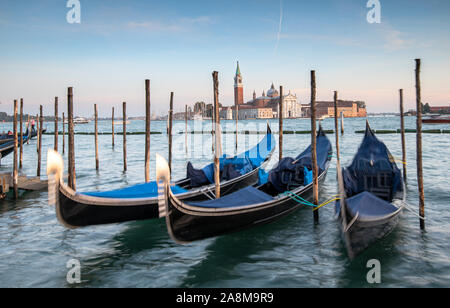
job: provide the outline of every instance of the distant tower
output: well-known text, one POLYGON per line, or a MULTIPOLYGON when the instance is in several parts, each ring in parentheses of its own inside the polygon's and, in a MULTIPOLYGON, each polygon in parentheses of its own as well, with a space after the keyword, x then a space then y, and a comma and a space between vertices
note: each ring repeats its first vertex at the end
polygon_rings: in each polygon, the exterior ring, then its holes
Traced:
POLYGON ((240 105, 244 104, 243 89, 242 76, 240 71, 239 62, 237 62, 237 66, 236 75, 234 79, 235 81, 234 85, 235 95, 235 105, 240 105))
POLYGON ((253 94, 253 100, 256 100, 256 91, 254 91, 253 94))

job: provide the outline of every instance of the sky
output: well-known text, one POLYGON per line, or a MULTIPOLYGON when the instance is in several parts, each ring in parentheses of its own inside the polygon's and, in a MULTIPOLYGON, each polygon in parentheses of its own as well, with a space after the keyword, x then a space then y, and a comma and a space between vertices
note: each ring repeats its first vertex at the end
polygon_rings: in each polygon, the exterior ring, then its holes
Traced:
POLYGON ((74 87, 74 115, 93 116, 93 104, 98 103, 100 117, 110 116, 112 106, 119 110, 123 101, 127 102, 128 116, 143 116, 145 112, 145 79, 151 79, 152 112, 159 115, 167 113, 171 91, 175 92, 175 111, 183 111, 186 104, 192 106, 197 101, 211 102, 213 98, 212 71, 219 71, 220 102, 224 105, 234 105, 233 78, 239 61, 244 83, 244 100, 250 100, 254 90, 259 95, 270 88, 272 82, 297 95, 301 103, 310 103, 310 71, 315 69, 317 81, 317 100, 332 100, 334 90, 338 90, 340 99, 365 101, 369 112, 398 112, 398 89, 403 88, 405 92, 405 109, 415 108, 414 72, 416 58, 422 58, 422 99, 432 105, 450 105, 450 0, 379 0, 381 7, 381 23, 369 23, 367 0, 323 0, 319 1, 287 0, 225 0, 157 1, 81 0, 80 23, 68 23, 66 16, 71 9, 67 7, 67 0, 0 0, 0 110, 12 114, 14 99, 24 98, 25 112, 33 114, 38 112, 39 105, 44 105, 44 114, 52 114, 54 97, 59 96, 61 110, 66 109, 67 87, 74 87))

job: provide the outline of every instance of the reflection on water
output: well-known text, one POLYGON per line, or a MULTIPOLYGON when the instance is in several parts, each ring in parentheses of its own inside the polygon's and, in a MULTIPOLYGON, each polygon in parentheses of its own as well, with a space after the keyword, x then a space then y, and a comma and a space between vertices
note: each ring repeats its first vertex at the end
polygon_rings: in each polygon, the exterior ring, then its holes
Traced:
MULTIPOLYGON (((18 202, 7 200, 0 203, 0 287, 73 287, 66 282, 67 262, 71 259, 78 259, 81 263, 82 287, 372 287, 366 281, 368 259, 378 259, 381 263, 382 287, 448 286, 450 274, 449 212, 450 196, 448 192, 450 161, 450 134, 424 134, 423 139, 427 232, 420 232, 418 217, 405 211, 399 225, 389 237, 375 244, 353 261, 348 261, 331 204, 320 210, 320 225, 314 225, 311 209, 303 208, 272 224, 232 234, 185 245, 177 245, 168 236, 164 220, 134 222, 66 231, 56 220, 54 209, 47 205, 47 192, 28 193, 18 202)), ((131 135, 127 137, 129 172, 123 173, 121 136, 116 136, 116 147, 112 149, 110 136, 99 136, 100 172, 95 172, 94 136, 76 135, 76 150, 77 188, 81 191, 108 190, 144 182, 144 168, 145 136, 131 135)), ((190 150, 188 159, 184 157, 184 134, 179 137, 182 155, 174 155, 173 179, 184 177, 187 160, 199 168, 212 160, 211 135, 189 135, 189 146, 196 144, 198 137, 203 148, 190 150)), ((341 137, 341 154, 344 165, 349 164, 364 135, 352 133, 365 127, 365 119, 345 119, 346 134, 341 137)), ((415 134, 407 134, 408 184, 407 201, 413 209, 418 209, 415 161, 415 134)), ((284 134, 284 156, 297 156, 310 142, 311 136, 284 134)), ((35 175, 37 165, 36 140, 24 147, 24 174, 35 175)), ((167 136, 163 134, 151 136, 151 175, 155 173, 154 158, 156 151, 167 157, 167 136)), ((334 160, 321 191, 321 200, 326 200, 336 194, 336 174, 334 160)), ((400 134, 378 135, 395 157, 401 158, 400 134)), ((396 129, 399 125, 399 118, 369 118, 373 130, 396 129)), ((257 143, 263 135, 240 135, 239 153, 257 143)), ((285 130, 309 130, 310 120, 285 120, 285 130)), ((265 131, 266 121, 247 122, 241 121, 240 129, 265 131)), ((224 134, 224 153, 234 154, 234 134, 224 134)), ((144 131, 144 121, 133 121, 126 127, 130 131, 144 131)), ((11 169, 13 157, 5 157, 0 168, 1 173, 11 169)), ((43 150, 53 147, 53 136, 43 136, 43 150)), ((152 122, 152 131, 165 132, 165 122, 152 122)), ((80 131, 93 131, 93 123, 75 127, 80 131)), ((100 122, 100 131, 110 132, 110 122, 100 122)), ((322 121, 324 129, 333 129, 333 119, 322 121)), ((224 121, 225 130, 234 131, 234 121, 224 121)), ((415 128, 415 118, 407 117, 406 128, 415 128)), ((278 130, 277 121, 270 121, 274 133, 278 130)), ((450 129, 448 125, 425 127, 450 129)), ((7 124, 1 123, 0 130, 8 129, 7 124)), ((279 153, 275 153, 271 165, 275 163, 279 153)), ((210 122, 206 120, 204 130, 208 130, 210 122)), ((42 170, 46 169, 45 158, 42 163, 42 170)), ((329 137, 334 145, 334 136, 329 137)), ((48 125, 49 132, 54 125, 48 125)))

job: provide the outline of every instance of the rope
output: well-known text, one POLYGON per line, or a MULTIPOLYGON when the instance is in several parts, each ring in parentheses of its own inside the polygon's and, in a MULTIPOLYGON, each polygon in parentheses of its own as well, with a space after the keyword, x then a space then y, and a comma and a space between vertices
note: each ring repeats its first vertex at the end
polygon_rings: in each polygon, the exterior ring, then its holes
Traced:
POLYGON ((411 212, 420 219, 424 221, 425 221, 425 217, 422 216, 418 213, 410 208, 409 207, 410 205, 405 202, 403 202, 404 204, 405 209, 406 209, 411 212))
POLYGON ((394 156, 392 156, 394 161, 398 163, 400 163, 406 165, 407 165, 407 162, 400 159, 398 159, 394 156))
POLYGON ((340 200, 341 199, 337 197, 340 195, 336 195, 332 196, 332 198, 319 205, 316 205, 304 199, 298 195, 290 191, 287 191, 281 195, 286 196, 290 198, 300 204, 309 206, 314 208, 313 211, 315 211, 321 208, 322 207, 327 205, 334 201, 340 200))

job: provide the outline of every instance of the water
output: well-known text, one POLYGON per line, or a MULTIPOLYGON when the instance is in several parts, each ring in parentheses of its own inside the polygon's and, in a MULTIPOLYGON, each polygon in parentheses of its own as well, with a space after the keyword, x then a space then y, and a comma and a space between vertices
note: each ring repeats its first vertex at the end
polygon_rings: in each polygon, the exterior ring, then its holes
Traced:
MULTIPOLYGON (((449 185, 450 181, 450 134, 423 134, 424 181, 427 219, 425 232, 420 231, 418 218, 410 212, 404 212, 401 222, 390 236, 374 245, 353 261, 349 261, 339 235, 338 226, 334 218, 332 204, 320 209, 320 224, 315 227, 311 210, 304 208, 277 222, 238 233, 205 240, 182 246, 174 243, 167 233, 164 220, 145 221, 67 230, 58 223, 54 209, 48 205, 47 192, 28 193, 16 202, 8 200, 0 201, 0 287, 74 287, 66 282, 67 263, 71 258, 81 261, 81 287, 370 287, 366 280, 368 259, 378 259, 381 263, 381 287, 450 287, 450 216, 448 208, 450 201, 449 185)), ((81 191, 108 190, 144 182, 144 155, 145 136, 127 136, 128 154, 128 173, 122 173, 122 136, 116 136, 116 148, 112 149, 110 136, 99 136, 100 172, 95 171, 94 136, 76 135, 76 148, 77 189, 81 191)), ((353 132, 365 128, 364 119, 345 119, 346 134, 341 139, 341 153, 344 165, 349 164, 364 135, 353 132)), ((418 206, 415 153, 415 134, 407 134, 408 185, 407 190, 407 201, 417 212, 418 206)), ((189 143, 194 149, 189 158, 197 168, 211 161, 211 135, 191 135, 189 143)), ((297 156, 310 142, 310 136, 284 134, 284 156, 297 156)), ((181 178, 185 173, 184 135, 175 134, 173 178, 181 178)), ((24 173, 35 176, 37 161, 35 139, 24 147, 24 173)), ((155 173, 154 156, 157 151, 167 157, 167 137, 164 133, 151 137, 151 176, 155 173)), ((334 159, 321 193, 321 200, 326 200, 336 194, 336 172, 334 159)), ((399 117, 376 117, 369 119, 373 129, 395 129, 399 127, 399 117)), ((396 158, 401 159, 400 134, 378 135, 396 158)), ((285 120, 285 130, 309 130, 310 120, 285 120)), ((253 135, 239 135, 239 152, 257 143, 261 136, 253 135)), ((265 131, 266 121, 240 122, 241 129, 265 131)), ((225 153, 234 154, 234 135, 224 134, 225 153)), ((127 127, 127 131, 144 131, 144 121, 133 121, 127 127)), ((1 173, 12 169, 12 155, 2 160, 1 173)), ((53 136, 43 136, 43 151, 53 147, 53 136)), ((152 131, 165 132, 166 122, 152 122, 152 131)), ((99 122, 99 131, 110 132, 110 122, 99 122)), ((76 127, 77 131, 93 131, 93 123, 76 127)), ((334 120, 328 119, 323 122, 324 129, 334 129, 334 120)), ((234 121, 224 121, 224 130, 234 131, 234 121)), ((407 117, 406 128, 415 128, 415 117, 407 117)), ((183 131, 184 123, 177 121, 174 132, 183 131)), ((425 125, 424 129, 441 128, 450 129, 449 125, 433 126, 425 125)), ((11 124, 2 123, 0 131, 11 129, 11 124)), ((270 120, 273 131, 278 131, 278 123, 270 120)), ((52 132, 53 124, 47 123, 47 129, 52 132)), ((46 170, 45 154, 41 169, 46 170)), ((330 139, 334 146, 334 135, 329 135, 330 139)), ((279 154, 275 153, 272 165, 279 154)), ((117 126, 115 131, 121 131, 121 126, 117 126)))

